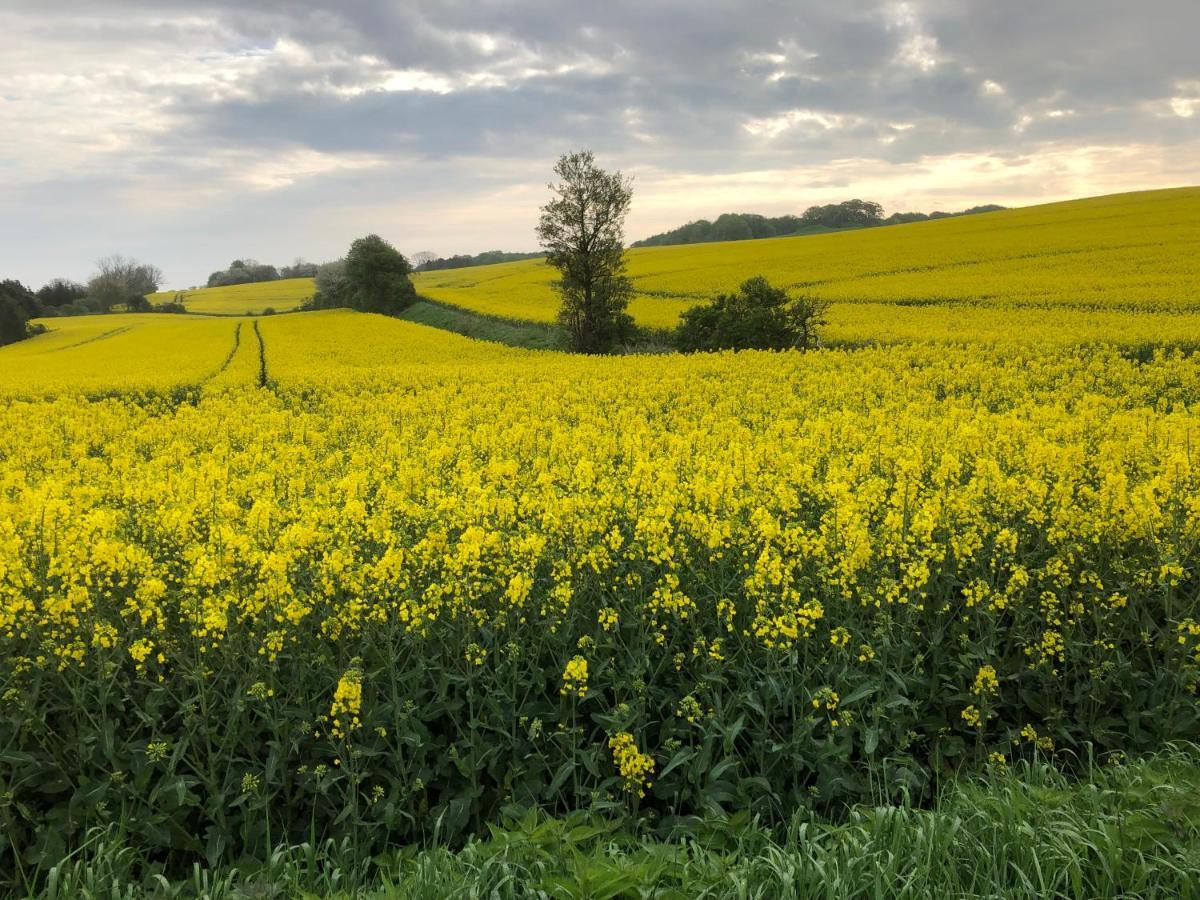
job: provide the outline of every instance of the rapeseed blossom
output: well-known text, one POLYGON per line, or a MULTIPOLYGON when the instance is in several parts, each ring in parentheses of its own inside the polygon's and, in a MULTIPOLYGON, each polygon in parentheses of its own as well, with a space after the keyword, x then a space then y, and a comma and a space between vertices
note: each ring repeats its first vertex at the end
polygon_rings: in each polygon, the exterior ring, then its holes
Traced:
POLYGON ((332 724, 330 730, 331 735, 337 739, 346 738, 361 725, 362 697, 362 672, 357 669, 350 669, 343 674, 336 687, 329 715, 332 724))
POLYGON ((589 672, 588 663, 584 657, 576 655, 567 662, 562 675, 561 695, 570 696, 582 699, 587 696, 589 672))
MULTIPOLYGON (((1122 703, 1140 682, 1165 685, 1144 707, 1156 714, 1200 687, 1194 523, 1200 520, 1200 356, 1161 351, 1140 359, 1106 346, 933 344, 822 352, 599 359, 516 351, 381 317, 326 312, 249 321, 200 320, 181 365, 115 360, 124 334, 48 335, 61 350, 36 363, 47 382, 14 374, 0 384, 0 707, 49 781, 79 779, 42 751, 46 702, 59 703, 55 728, 71 720, 79 743, 104 740, 71 704, 124 698, 131 750, 94 778, 106 778, 166 739, 191 766, 178 726, 247 731, 225 764, 232 788, 247 770, 263 780, 261 796, 278 796, 277 761, 245 758, 287 729, 287 771, 348 773, 434 809, 477 760, 472 751, 503 741, 496 793, 554 784, 562 802, 561 770, 602 778, 606 763, 585 770, 570 754, 611 754, 636 795, 655 769, 631 735, 651 735, 663 755, 689 741, 713 741, 735 772, 774 764, 756 751, 768 741, 791 742, 768 779, 802 796, 805 760, 838 753, 838 766, 895 753, 916 773, 943 741, 974 755, 1076 749, 1084 740, 1131 741, 1095 696, 1122 703), (58 378, 68 354, 95 354, 94 369, 74 387, 58 378), (426 753, 405 775, 368 768, 426 753), (261 388, 259 335, 269 376, 261 388)), ((683 796, 706 776, 681 763, 656 779, 683 796)), ((1145 728, 1188 720, 1164 713, 1145 728)))
POLYGON ((644 798, 647 790, 653 784, 648 779, 656 769, 653 757, 640 751, 632 735, 627 732, 619 732, 610 738, 609 745, 614 764, 621 778, 622 787, 626 792, 639 798, 644 798))

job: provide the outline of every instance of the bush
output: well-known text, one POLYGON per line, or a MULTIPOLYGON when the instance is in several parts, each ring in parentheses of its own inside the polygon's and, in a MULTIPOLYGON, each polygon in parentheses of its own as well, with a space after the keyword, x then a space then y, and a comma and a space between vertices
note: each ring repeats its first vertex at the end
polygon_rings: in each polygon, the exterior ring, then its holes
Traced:
POLYGON ((407 260, 389 243, 377 235, 370 235, 354 241, 346 258, 321 265, 315 278, 316 294, 300 308, 307 309, 350 308, 361 311, 388 314, 398 314, 417 300, 416 292, 409 277, 412 269, 407 260))
POLYGON ((369 312, 398 313, 416 301, 416 292, 409 278, 412 268, 402 254, 380 236, 372 234, 354 241, 345 260, 345 279, 351 291, 353 308, 369 312))
POLYGON ((693 307, 684 312, 676 334, 676 345, 685 352, 730 349, 810 349, 819 343, 817 329, 824 324, 824 315, 829 306, 828 301, 806 296, 791 299, 784 289, 772 287, 765 277, 757 276, 743 282, 737 293, 717 295, 710 303, 693 307))

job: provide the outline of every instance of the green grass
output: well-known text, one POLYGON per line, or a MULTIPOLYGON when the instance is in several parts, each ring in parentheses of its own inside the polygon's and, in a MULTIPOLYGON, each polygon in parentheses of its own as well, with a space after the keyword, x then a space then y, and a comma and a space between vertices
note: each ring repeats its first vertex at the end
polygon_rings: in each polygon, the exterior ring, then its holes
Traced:
POLYGON ((416 323, 438 328, 471 338, 490 341, 516 347, 531 349, 564 349, 565 341, 560 329, 553 324, 521 321, 492 316, 428 300, 422 299, 401 313, 398 318, 416 323))
POLYGON ((209 898, 338 897, 400 898, 641 897, 690 898, 1187 897, 1200 881, 1200 748, 1188 745, 1125 765, 1089 765, 1078 781, 1041 762, 1010 773, 949 783, 931 810, 904 806, 857 806, 837 823, 797 817, 783 833, 771 833, 741 818, 642 824, 640 836, 633 833, 630 821, 581 815, 553 820, 529 812, 492 827, 489 835, 456 848, 403 849, 373 861, 356 861, 349 845, 286 847, 262 864, 215 872, 196 868, 187 879, 172 882, 136 873, 145 864, 112 833, 101 835, 57 868, 37 897, 55 898, 205 897, 209 898))
MULTIPOLYGON (((555 324, 519 320, 490 315, 423 298, 398 315, 400 319, 437 328, 471 338, 527 349, 567 350, 567 340, 561 329, 555 324)), ((632 341, 624 352, 641 354, 671 352, 670 334, 663 329, 637 328, 632 341)))

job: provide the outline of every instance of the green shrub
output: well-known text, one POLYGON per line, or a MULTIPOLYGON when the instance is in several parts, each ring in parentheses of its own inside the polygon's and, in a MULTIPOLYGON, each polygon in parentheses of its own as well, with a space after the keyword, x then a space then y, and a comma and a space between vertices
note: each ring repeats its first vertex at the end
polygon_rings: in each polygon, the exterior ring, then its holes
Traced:
POLYGON ((824 324, 824 315, 829 305, 828 301, 806 296, 791 298, 784 289, 772 287, 765 277, 757 276, 743 282, 736 293, 718 295, 710 303, 698 305, 683 312, 676 334, 676 345, 684 352, 730 349, 762 349, 766 350, 809 349, 818 344, 817 329, 824 324))

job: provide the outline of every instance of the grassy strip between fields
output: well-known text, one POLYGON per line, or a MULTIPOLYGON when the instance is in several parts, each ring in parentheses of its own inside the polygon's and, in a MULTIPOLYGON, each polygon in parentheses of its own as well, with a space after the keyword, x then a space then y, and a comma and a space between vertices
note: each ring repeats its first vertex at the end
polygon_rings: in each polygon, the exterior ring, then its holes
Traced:
POLYGON ((40 896, 47 898, 203 897, 207 898, 364 897, 385 900, 404 898, 635 897, 839 898, 866 897, 1121 897, 1187 896, 1200 882, 1200 748, 1186 745, 1148 759, 1119 765, 1091 765, 1082 780, 1071 779, 1045 763, 993 774, 986 780, 960 780, 946 789, 933 809, 858 806, 838 824, 797 818, 785 833, 773 834, 739 818, 688 822, 663 837, 635 836, 628 823, 580 816, 558 821, 529 813, 492 828, 490 835, 459 848, 406 849, 368 862, 354 863, 349 847, 303 845, 279 850, 266 864, 213 873, 197 867, 188 881, 171 883, 159 877, 134 881, 144 862, 113 833, 100 834, 52 873, 40 896))
POLYGON ((560 330, 552 325, 491 316, 423 298, 399 314, 400 319, 437 328, 479 340, 486 340, 511 346, 532 349, 564 349, 565 342, 560 330))
MULTIPOLYGON (((489 315, 427 298, 422 298, 398 315, 400 319, 437 328, 478 340, 484 340, 519 348, 534 349, 567 350, 566 337, 557 325, 489 315)), ((670 331, 638 327, 624 352, 635 354, 672 352, 670 331)))

